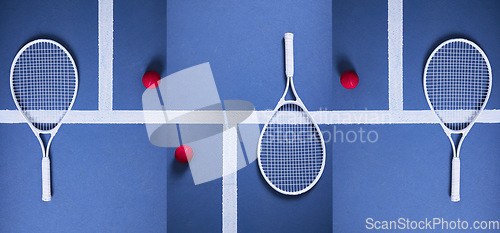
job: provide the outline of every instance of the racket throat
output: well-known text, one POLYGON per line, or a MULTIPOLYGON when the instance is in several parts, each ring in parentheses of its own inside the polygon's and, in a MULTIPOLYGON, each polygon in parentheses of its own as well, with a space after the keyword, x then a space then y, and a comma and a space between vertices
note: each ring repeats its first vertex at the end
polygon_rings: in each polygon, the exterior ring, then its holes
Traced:
POLYGON ((450 133, 448 136, 453 149, 452 158, 455 157, 459 157, 459 154, 463 140, 465 137, 465 135, 461 133, 456 134, 450 133))
POLYGON ((297 94, 294 87, 293 78, 292 76, 288 77, 287 76, 287 81, 285 91, 281 99, 285 101, 299 101, 300 99, 297 94))
POLYGON ((43 151, 43 157, 48 157, 49 155, 50 146, 53 138, 53 135, 49 133, 50 134, 47 134, 39 133, 38 136, 42 151, 43 151))

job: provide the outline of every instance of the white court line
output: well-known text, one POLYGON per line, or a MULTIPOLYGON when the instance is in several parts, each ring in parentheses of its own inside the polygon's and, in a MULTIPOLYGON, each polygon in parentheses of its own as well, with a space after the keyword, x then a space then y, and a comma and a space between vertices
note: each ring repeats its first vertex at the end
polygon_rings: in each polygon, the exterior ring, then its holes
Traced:
POLYGON ((389 85, 388 91, 389 99, 389 110, 394 111, 403 111, 403 0, 388 0, 388 63, 389 79, 388 77, 389 85))
POLYGON ((111 111, 113 108, 113 0, 98 0, 98 36, 99 68, 99 90, 98 109, 101 111, 111 111))
POLYGON ((222 223, 223 225, 222 232, 226 232, 237 233, 237 151, 238 153, 237 146, 238 141, 237 136, 237 130, 236 126, 231 128, 223 131, 223 161, 222 194, 222 223))
MULTIPOLYGON (((63 120, 63 124, 225 124, 223 115, 224 111, 168 111, 167 114, 173 118, 166 122, 164 111, 137 111, 117 110, 106 112, 101 111, 71 110, 63 120), (146 121, 144 115, 148 116, 146 121)), ((432 110, 407 110, 398 112, 385 110, 367 110, 365 111, 311 111, 310 113, 317 123, 326 125, 335 124, 344 124, 348 125, 353 124, 436 124, 440 122, 432 110)), ((273 111, 254 111, 247 119, 239 124, 265 124, 271 118, 273 111)), ((0 123, 27 123, 22 116, 17 110, 0 110, 0 123)), ((500 123, 500 110, 484 110, 478 118, 476 123, 500 123)), ((229 119, 241 119, 241 116, 249 116, 248 112, 242 111, 225 111, 229 119)))

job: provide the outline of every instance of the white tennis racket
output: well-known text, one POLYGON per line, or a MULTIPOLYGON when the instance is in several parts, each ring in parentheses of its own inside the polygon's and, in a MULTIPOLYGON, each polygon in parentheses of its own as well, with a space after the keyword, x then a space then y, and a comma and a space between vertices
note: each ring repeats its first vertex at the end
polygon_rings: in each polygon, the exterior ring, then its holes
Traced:
POLYGON ((485 54, 477 44, 465 39, 452 39, 444 42, 437 47, 432 53, 428 59, 425 68, 423 81, 425 94, 429 105, 434 111, 440 120, 441 125, 450 140, 453 150, 451 189, 451 201, 456 202, 460 201, 460 163, 459 154, 463 140, 469 132, 475 121, 484 108, 488 100, 491 89, 492 76, 490 64, 485 54), (457 149, 451 134, 462 134, 457 149))
POLYGON ((43 152, 42 167, 42 201, 51 201, 51 186, 50 167, 49 150, 51 143, 61 124, 62 119, 71 108, 75 99, 78 87, 78 78, 77 69, 74 60, 65 48, 55 41, 44 39, 38 39, 27 44, 18 52, 11 66, 10 80, 12 96, 17 107, 38 139, 43 152), (51 134, 46 147, 41 138, 41 134, 51 134))
POLYGON ((283 194, 290 195, 296 195, 301 194, 309 190, 317 183, 321 176, 324 169, 326 156, 324 141, 321 131, 296 93, 293 82, 294 65, 293 64, 293 33, 286 33, 284 37, 285 41, 285 57, 287 82, 285 91, 274 110, 273 116, 270 120, 264 127, 261 133, 258 145, 258 162, 261 173, 269 185, 277 191, 283 194), (289 89, 289 85, 296 100, 284 100, 289 89))

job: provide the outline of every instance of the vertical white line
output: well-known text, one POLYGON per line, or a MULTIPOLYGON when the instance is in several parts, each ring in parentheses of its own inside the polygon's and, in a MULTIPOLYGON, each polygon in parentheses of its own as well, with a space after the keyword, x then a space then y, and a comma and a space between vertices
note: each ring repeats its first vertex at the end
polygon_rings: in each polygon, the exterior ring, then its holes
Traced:
POLYGON ((388 77, 389 85, 389 111, 403 111, 403 0, 388 0, 388 59, 389 79, 388 77))
POLYGON ((99 111, 111 111, 113 102, 113 0, 98 0, 98 40, 99 62, 99 90, 98 107, 99 111))
POLYGON ((228 233, 226 232, 237 233, 237 151, 237 126, 228 129, 224 126, 223 137, 223 158, 222 197, 222 225, 223 223, 222 231, 228 233))

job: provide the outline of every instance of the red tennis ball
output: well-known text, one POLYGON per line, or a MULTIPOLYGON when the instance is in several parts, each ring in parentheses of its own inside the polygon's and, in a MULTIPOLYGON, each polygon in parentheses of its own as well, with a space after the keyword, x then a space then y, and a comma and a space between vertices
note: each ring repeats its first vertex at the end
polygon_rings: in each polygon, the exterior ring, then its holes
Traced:
POLYGON ((143 84, 146 88, 153 89, 159 86, 161 78, 159 74, 157 72, 153 71, 147 71, 143 76, 142 80, 143 84))
POLYGON ((178 147, 175 152, 175 157, 178 162, 183 163, 188 163, 193 157, 193 151, 190 146, 184 145, 182 145, 178 147))
POLYGON ((359 82, 359 78, 358 76, 355 72, 351 71, 347 71, 342 74, 340 79, 342 86, 346 88, 347 89, 351 89, 355 88, 358 84, 359 82))

